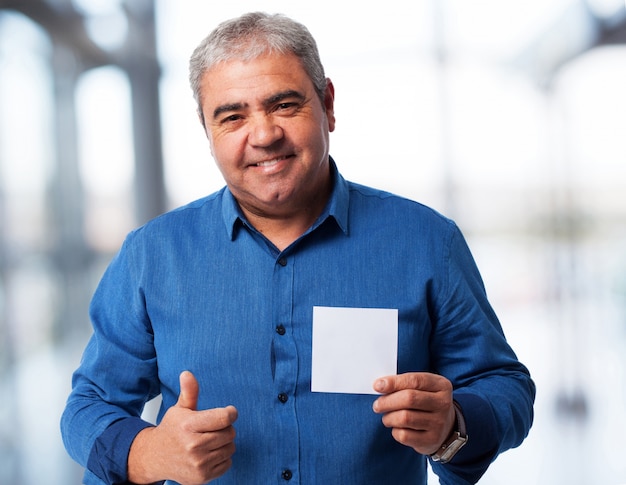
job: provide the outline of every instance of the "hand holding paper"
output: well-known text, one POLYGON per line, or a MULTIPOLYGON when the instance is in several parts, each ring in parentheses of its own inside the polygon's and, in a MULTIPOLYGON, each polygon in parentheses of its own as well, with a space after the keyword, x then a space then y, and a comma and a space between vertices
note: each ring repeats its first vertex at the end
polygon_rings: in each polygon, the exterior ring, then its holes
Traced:
POLYGON ((453 387, 450 381, 442 376, 425 372, 414 372, 397 375, 392 375, 375 380, 374 387, 377 391, 385 394, 374 401, 373 410, 377 413, 383 414, 382 421, 385 426, 392 429, 392 435, 396 441, 413 448, 417 452, 428 455, 434 453, 449 435, 452 430, 455 420, 455 413, 453 405, 453 387))

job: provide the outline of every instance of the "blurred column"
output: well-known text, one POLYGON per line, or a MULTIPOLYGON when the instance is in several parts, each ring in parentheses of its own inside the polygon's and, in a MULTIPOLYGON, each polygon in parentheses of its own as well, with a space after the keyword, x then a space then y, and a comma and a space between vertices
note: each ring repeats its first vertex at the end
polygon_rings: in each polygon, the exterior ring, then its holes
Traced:
MULTIPOLYGON (((14 372, 16 359, 14 349, 13 334, 9 318, 10 313, 9 309, 10 299, 8 294, 7 283, 10 270, 9 266, 8 243, 6 236, 5 209, 3 187, 0 180, 0 388, 8 394, 9 398, 3 397, 4 402, 0 406, 0 410, 5 411, 0 416, 0 483, 13 483, 17 484, 21 482, 21 458, 17 444, 19 434, 19 423, 15 418, 17 414, 17 402, 13 397, 15 393, 15 381, 14 372)), ((2 139, 0 134, 0 144, 2 139)))
POLYGON ((450 101, 449 97, 448 70, 449 56, 446 44, 445 12, 446 2, 442 0, 431 0, 433 14, 434 54, 437 66, 439 111, 441 115, 441 122, 440 126, 442 177, 443 211, 447 217, 454 219, 458 216, 457 209, 457 195, 454 177, 453 157, 451 146, 452 142, 450 101))
POLYGON ((83 71, 78 57, 68 48, 61 44, 55 43, 51 62, 55 105, 54 110, 54 119, 56 147, 56 168, 50 193, 52 204, 50 232, 54 235, 53 258, 64 291, 58 292, 61 299, 56 326, 61 338, 74 334, 87 327, 87 303, 90 297, 90 286, 86 280, 91 257, 91 253, 85 242, 84 227, 84 198, 78 163, 75 95, 77 80, 83 71))
POLYGON ((150 0, 128 0, 123 4, 127 13, 129 27, 127 41, 123 52, 122 68, 127 72, 131 86, 133 118, 135 161, 136 215, 140 224, 164 212, 167 208, 163 168, 159 90, 160 70, 156 49, 155 18, 154 2, 150 0))

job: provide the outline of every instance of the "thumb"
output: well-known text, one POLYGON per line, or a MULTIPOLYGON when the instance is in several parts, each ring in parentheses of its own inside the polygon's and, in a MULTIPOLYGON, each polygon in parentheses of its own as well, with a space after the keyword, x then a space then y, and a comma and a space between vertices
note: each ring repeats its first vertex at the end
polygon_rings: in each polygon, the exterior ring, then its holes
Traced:
POLYGON ((184 371, 179 375, 180 389, 180 394, 176 406, 185 408, 196 411, 199 392, 199 385, 194 375, 189 371, 184 371))

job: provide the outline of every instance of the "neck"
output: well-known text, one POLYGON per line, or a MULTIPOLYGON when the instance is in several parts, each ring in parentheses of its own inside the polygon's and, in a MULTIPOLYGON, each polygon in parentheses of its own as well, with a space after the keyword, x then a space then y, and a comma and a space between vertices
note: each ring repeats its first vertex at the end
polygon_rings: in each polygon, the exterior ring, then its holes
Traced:
POLYGON ((314 198, 295 207, 267 210, 263 210, 257 207, 246 206, 240 203, 241 208, 249 223, 269 240, 281 251, 285 249, 307 231, 322 213, 330 197, 333 185, 329 183, 325 189, 319 191, 314 198))
POLYGON ((310 206, 296 211, 289 215, 270 215, 256 211, 252 211, 243 207, 242 209, 249 223, 277 247, 281 252, 285 249, 306 232, 317 219, 323 210, 326 204, 327 198, 323 198, 318 205, 313 200, 310 206))
POLYGON ((281 251, 285 249, 300 237, 309 228, 313 221, 309 224, 305 223, 299 223, 281 220, 268 220, 266 219, 260 220, 253 218, 249 218, 249 222, 281 251))

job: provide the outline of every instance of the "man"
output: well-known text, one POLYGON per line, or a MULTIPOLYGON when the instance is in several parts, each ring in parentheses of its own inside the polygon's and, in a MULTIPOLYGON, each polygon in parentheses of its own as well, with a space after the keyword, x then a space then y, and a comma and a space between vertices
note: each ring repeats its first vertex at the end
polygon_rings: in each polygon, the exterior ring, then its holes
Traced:
POLYGON ((191 59, 191 83, 212 153, 227 183, 223 190, 160 217, 131 233, 102 278, 91 305, 94 334, 73 379, 73 388, 62 419, 63 438, 70 454, 86 468, 85 483, 152 483, 167 480, 185 485, 215 483, 425 484, 428 460, 444 484, 475 483, 498 454, 521 443, 531 427, 535 389, 532 380, 505 340, 467 246, 454 223, 417 203, 343 180, 329 154, 329 134, 335 128, 333 84, 325 76, 314 41, 305 27, 287 18, 254 13, 223 23, 197 48, 191 59), (313 306, 398 309, 398 373, 374 380, 373 395, 311 392, 312 312, 313 306), (161 393, 162 403, 156 427, 139 418, 145 402, 161 393))

